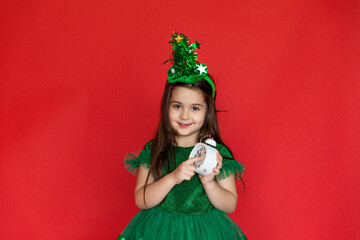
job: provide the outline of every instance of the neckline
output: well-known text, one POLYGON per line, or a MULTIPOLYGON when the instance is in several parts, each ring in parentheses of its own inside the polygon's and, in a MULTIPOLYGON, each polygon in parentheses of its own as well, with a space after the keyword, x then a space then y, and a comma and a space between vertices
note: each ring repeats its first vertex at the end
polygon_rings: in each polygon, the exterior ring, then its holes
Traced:
POLYGON ((190 149, 194 148, 195 144, 194 146, 185 147, 174 145, 173 146, 178 149, 182 149, 187 150, 185 149, 190 149))

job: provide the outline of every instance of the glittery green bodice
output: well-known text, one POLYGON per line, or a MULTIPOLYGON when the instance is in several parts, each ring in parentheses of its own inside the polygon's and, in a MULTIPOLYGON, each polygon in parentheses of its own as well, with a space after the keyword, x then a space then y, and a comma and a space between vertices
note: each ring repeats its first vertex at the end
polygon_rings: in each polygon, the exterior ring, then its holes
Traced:
MULTIPOLYGON (((175 185, 165 198, 156 208, 166 212, 179 214, 194 215, 208 212, 214 209, 214 207, 209 200, 201 183, 198 174, 195 174, 190 181, 184 180, 181 184, 175 185)), ((223 157, 223 166, 220 170, 219 179, 225 178, 234 173, 238 179, 242 176, 244 169, 243 164, 233 159, 228 150, 222 144, 217 144, 217 149, 223 157)), ((130 172, 135 173, 140 164, 148 168, 151 160, 151 140, 143 148, 138 157, 131 154, 129 156, 125 161, 125 165, 130 172)), ((182 162, 187 160, 193 147, 180 147, 174 146, 176 166, 173 164, 166 163, 163 169, 164 176, 178 167, 182 162)))
MULTIPOLYGON (((193 214, 204 213, 214 209, 211 203, 208 199, 203 187, 200 181, 198 174, 195 174, 189 182, 185 180, 179 184, 174 186, 173 188, 168 194, 162 203, 157 206, 157 208, 164 211, 173 213, 188 214, 193 214)), ((188 159, 191 151, 193 147, 175 147, 176 155, 176 166, 170 167, 170 172, 172 171, 184 161, 188 159)), ((167 174, 167 163, 164 167, 164 174, 167 174)))

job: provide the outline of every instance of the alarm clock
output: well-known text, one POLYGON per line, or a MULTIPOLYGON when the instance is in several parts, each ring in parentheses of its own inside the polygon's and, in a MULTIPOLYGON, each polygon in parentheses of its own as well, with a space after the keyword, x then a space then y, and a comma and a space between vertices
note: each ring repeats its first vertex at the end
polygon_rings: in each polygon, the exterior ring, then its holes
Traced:
POLYGON ((203 159, 194 163, 194 164, 196 168, 195 172, 202 175, 208 175, 212 173, 217 164, 217 158, 216 153, 217 155, 218 151, 215 147, 216 147, 216 142, 212 139, 208 139, 203 143, 197 143, 192 150, 189 156, 189 158, 200 157, 202 155, 203 159))

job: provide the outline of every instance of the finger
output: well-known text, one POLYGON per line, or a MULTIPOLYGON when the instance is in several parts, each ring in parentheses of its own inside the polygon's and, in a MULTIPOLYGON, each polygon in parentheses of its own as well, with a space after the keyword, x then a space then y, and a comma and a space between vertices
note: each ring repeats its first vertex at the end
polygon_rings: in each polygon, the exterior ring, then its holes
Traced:
POLYGON ((188 166, 188 170, 189 170, 194 173, 196 169, 196 168, 193 164, 188 166))
POLYGON ((217 176, 220 172, 220 170, 216 168, 213 169, 214 176, 217 176))
POLYGON ((215 177, 214 172, 214 170, 211 174, 206 176, 207 178, 212 179, 215 177))
POLYGON ((222 166, 222 156, 219 154, 218 153, 217 160, 217 167, 219 170, 222 166))
POLYGON ((184 173, 183 178, 187 180, 190 180, 192 178, 191 174, 187 173, 184 173))
POLYGON ((196 168, 194 164, 190 164, 192 165, 184 165, 183 167, 184 171, 189 172, 195 172, 196 168))
POLYGON ((203 159, 203 157, 201 156, 199 157, 191 158, 185 161, 190 164, 194 164, 194 163, 203 159))
POLYGON ((187 171, 184 173, 188 176, 193 177, 195 174, 195 172, 191 171, 187 171))

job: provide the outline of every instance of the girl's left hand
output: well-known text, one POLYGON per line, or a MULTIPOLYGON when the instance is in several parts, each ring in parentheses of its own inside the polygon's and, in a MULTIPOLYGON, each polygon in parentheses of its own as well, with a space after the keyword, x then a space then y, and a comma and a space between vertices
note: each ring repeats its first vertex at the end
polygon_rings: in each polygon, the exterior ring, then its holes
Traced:
POLYGON ((217 166, 214 168, 212 173, 206 176, 199 174, 199 177, 202 184, 205 185, 214 181, 215 176, 217 176, 220 172, 221 167, 222 169, 222 157, 218 151, 217 156, 217 166))

